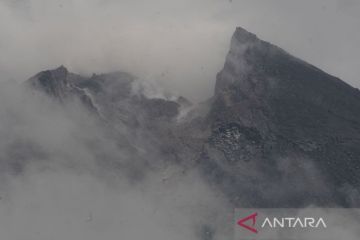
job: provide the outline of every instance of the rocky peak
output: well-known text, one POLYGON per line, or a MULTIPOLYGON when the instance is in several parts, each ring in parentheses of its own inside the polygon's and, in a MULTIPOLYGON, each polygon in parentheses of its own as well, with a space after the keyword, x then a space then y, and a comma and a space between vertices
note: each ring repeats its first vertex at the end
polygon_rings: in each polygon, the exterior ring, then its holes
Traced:
POLYGON ((43 71, 37 74, 28 80, 27 82, 34 87, 42 90, 46 93, 51 96, 54 96, 58 98, 63 98, 66 93, 69 89, 70 88, 69 84, 69 78, 68 80, 69 73, 67 69, 63 66, 61 66, 53 70, 49 70, 43 71))
MULTIPOLYGON (((356 112, 359 108, 358 103, 360 99, 360 92, 339 79, 326 73, 312 65, 295 57, 278 47, 272 44, 259 39, 253 34, 241 28, 237 28, 233 36, 231 43, 231 47, 222 70, 217 76, 215 92, 215 97, 218 103, 223 107, 229 107, 239 105, 249 104, 253 106, 267 106, 274 101, 282 101, 282 104, 293 102, 294 105, 300 102, 304 104, 313 105, 323 108, 332 108, 332 110, 353 119, 351 112, 356 112)), ((360 117, 357 113, 356 117, 360 117)))
MULTIPOLYGON (((132 75, 128 73, 120 71, 100 74, 94 74, 90 77, 85 77, 69 72, 63 65, 55 69, 43 71, 37 74, 26 82, 33 88, 45 93, 54 99, 63 102, 76 99, 83 103, 89 109, 108 121, 111 119, 118 122, 124 122, 128 124, 133 124, 141 120, 146 123, 150 123, 155 122, 160 119, 166 121, 170 121, 176 117, 179 113, 180 109, 190 107, 191 103, 187 99, 180 97, 176 100, 157 98, 147 96, 143 91, 138 91, 135 89, 137 85, 142 85, 142 82, 132 75)), ((140 89, 146 88, 146 86, 141 86, 140 89)))
POLYGON ((68 79, 67 78, 69 73, 67 69, 62 64, 60 67, 56 68, 57 69, 43 71, 37 74, 35 77, 36 78, 40 81, 45 84, 48 82, 63 82, 63 83, 67 82, 68 79))
POLYGON ((92 110, 96 111, 107 129, 118 138, 121 146, 127 146, 132 151, 138 138, 142 148, 161 153, 165 160, 171 159, 184 165, 199 167, 205 178, 224 192, 235 206, 244 206, 244 201, 248 200, 248 206, 265 207, 300 207, 310 203, 324 205, 332 203, 348 206, 348 195, 343 190, 348 186, 358 190, 360 183, 360 92, 338 79, 268 43, 259 39, 253 34, 241 28, 237 28, 231 42, 231 46, 222 70, 217 76, 215 95, 208 101, 199 106, 194 106, 185 120, 177 121, 184 107, 191 108, 191 103, 183 98, 158 98, 145 94, 142 84, 134 95, 134 77, 125 73, 119 73, 94 75, 89 78, 70 73, 63 67, 39 73, 28 81, 39 89, 58 99, 79 98, 92 110), (129 132, 131 136, 128 146, 124 143, 129 132), (324 183, 329 186, 323 191, 324 183))
MULTIPOLYGON (((241 28, 237 28, 231 42, 231 47, 222 70, 217 76, 216 88, 208 119, 212 133, 210 139, 211 146, 224 154, 230 165, 240 166, 246 161, 263 166, 268 163, 275 162, 280 158, 293 158, 310 159, 321 169, 325 172, 328 180, 340 187, 347 183, 360 185, 359 163, 358 158, 360 152, 357 147, 360 143, 360 92, 339 79, 302 60, 295 57, 278 47, 272 44, 259 39, 253 34, 241 28)), ((269 172, 275 170, 271 164, 266 166, 269 172)))
POLYGON ((259 40, 256 35, 250 32, 249 32, 243 28, 239 27, 237 27, 234 34, 233 33, 232 42, 234 45, 236 40, 237 42, 241 43, 245 43, 254 42, 259 40))
POLYGON ((55 77, 62 78, 66 78, 69 72, 68 72, 67 68, 62 65, 61 66, 51 71, 55 77))

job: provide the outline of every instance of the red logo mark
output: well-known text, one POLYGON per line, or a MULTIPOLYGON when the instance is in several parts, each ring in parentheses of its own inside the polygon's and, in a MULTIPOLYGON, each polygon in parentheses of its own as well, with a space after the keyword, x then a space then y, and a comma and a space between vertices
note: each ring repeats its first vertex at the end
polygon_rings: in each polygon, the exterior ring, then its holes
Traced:
POLYGON ((236 223, 240 226, 254 233, 258 233, 257 229, 255 228, 254 227, 256 223, 256 218, 258 214, 259 213, 255 213, 253 214, 252 214, 242 219, 241 219, 236 223), (252 225, 250 226, 244 223, 250 220, 252 220, 252 225))

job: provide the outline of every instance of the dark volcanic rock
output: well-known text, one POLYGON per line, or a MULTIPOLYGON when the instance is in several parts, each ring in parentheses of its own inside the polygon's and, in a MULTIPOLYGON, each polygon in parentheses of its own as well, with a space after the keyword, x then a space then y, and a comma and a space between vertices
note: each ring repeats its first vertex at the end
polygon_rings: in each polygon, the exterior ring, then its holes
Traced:
MULTIPOLYGON (((101 121, 123 147, 129 149, 129 156, 137 156, 130 159, 161 159, 167 164, 177 162, 185 171, 196 166, 208 181, 223 192, 235 207, 293 207, 306 206, 311 204, 325 206, 360 206, 359 188, 360 182, 360 92, 342 81, 295 57, 241 28, 237 28, 231 41, 231 46, 223 69, 217 76, 214 96, 204 103, 194 106, 182 96, 174 100, 147 97, 143 90, 134 91, 134 83, 138 84, 137 79, 131 75, 123 72, 95 75, 89 78, 70 73, 63 67, 50 71, 41 72, 27 82, 34 87, 61 101, 71 98, 78 98, 93 111, 97 113, 101 121)), ((158 161, 150 163, 146 166, 157 168, 158 161)))
MULTIPOLYGON (((295 194, 297 201, 289 202, 286 197, 294 194, 291 189, 278 189, 278 195, 284 198, 275 202, 268 199, 267 194, 263 193, 266 205, 280 205, 286 202, 292 206, 298 203, 308 203, 329 204, 333 203, 348 204, 346 194, 339 194, 338 190, 349 184, 355 188, 360 185, 360 110, 360 92, 342 81, 299 59, 292 56, 283 50, 267 42, 260 40, 253 34, 241 28, 237 28, 231 42, 231 46, 223 69, 217 76, 215 94, 208 117, 211 128, 210 147, 222 151, 229 164, 218 168, 225 169, 229 166, 235 168, 241 165, 248 165, 249 171, 256 171, 249 179, 258 180, 264 172, 268 173, 262 181, 277 184, 279 188, 284 188, 284 183, 296 189, 296 184, 310 184, 306 194, 301 191, 295 194), (300 179, 296 179, 296 172, 288 176, 294 169, 284 169, 280 172, 278 159, 285 159, 298 166, 300 172, 310 161, 314 168, 322 170, 316 175, 324 178, 304 175, 300 179), (331 193, 327 194, 320 189, 311 189, 315 181, 323 181, 331 193)), ((223 174, 227 176, 233 176, 232 185, 237 190, 237 181, 242 181, 242 176, 236 176, 236 172, 231 169, 223 174)), ((259 182, 269 189, 273 188, 275 193, 276 187, 264 182, 259 182)))
POLYGON ((56 69, 44 71, 37 74, 26 82, 31 86, 31 87, 44 92, 51 97, 62 102, 73 99, 79 99, 92 111, 103 117, 106 121, 121 122, 131 124, 135 124, 141 120, 151 120, 170 120, 176 117, 179 110, 180 104, 190 104, 190 102, 181 96, 178 103, 167 99, 151 98, 146 97, 142 92, 133 92, 133 84, 137 79, 133 76, 124 72, 115 72, 104 74, 94 74, 89 78, 68 72, 66 68, 62 66, 56 69))
POLYGON ((61 102, 66 101, 70 99, 77 99, 81 101, 90 111, 95 111, 96 109, 92 100, 86 93, 84 90, 76 86, 74 82, 84 79, 80 76, 69 72, 63 65, 58 68, 53 70, 49 70, 43 71, 37 74, 33 77, 27 80, 26 84, 30 85, 33 88, 42 91, 52 98, 61 102))
POLYGON ((56 69, 51 71, 51 70, 44 71, 37 74, 35 76, 28 80, 28 81, 33 87, 44 90, 47 94, 60 98, 63 98, 70 88, 68 80, 68 72, 66 68, 62 66, 60 66, 60 67, 56 69))
MULTIPOLYGON (((130 74, 123 72, 115 72, 103 74, 94 74, 90 77, 85 77, 68 72, 66 68, 62 67, 42 72, 29 79, 25 85, 44 93, 56 102, 66 105, 80 100, 89 111, 94 118, 97 125, 112 142, 120 149, 124 156, 120 156, 129 160, 126 167, 135 171, 131 178, 141 179, 141 175, 149 169, 140 169, 139 166, 147 166, 147 168, 159 168, 165 160, 169 162, 179 161, 181 147, 178 141, 171 132, 173 128, 177 123, 177 118, 180 110, 191 105, 189 101, 182 97, 177 98, 171 97, 175 101, 164 98, 154 98, 146 95, 148 86, 130 74), (149 163, 150 159, 156 159, 156 162, 149 163)), ((102 165, 121 165, 114 157, 100 149, 95 145, 90 148, 95 152, 97 161, 102 165)))

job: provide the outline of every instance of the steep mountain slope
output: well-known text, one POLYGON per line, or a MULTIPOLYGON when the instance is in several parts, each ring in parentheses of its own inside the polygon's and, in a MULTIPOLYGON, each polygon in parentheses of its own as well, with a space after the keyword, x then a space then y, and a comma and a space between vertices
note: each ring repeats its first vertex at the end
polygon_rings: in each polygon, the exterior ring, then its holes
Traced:
POLYGON ((219 150, 224 156, 225 165, 222 169, 231 168, 223 174, 232 176, 235 187, 238 180, 240 185, 244 180, 242 176, 237 177, 234 168, 247 166, 248 171, 257 170, 249 178, 255 182, 256 194, 260 191, 266 205, 295 205, 305 203, 329 204, 336 203, 350 205, 348 193, 342 192, 352 186, 356 188, 360 183, 360 91, 348 85, 342 81, 295 57, 275 46, 259 39, 253 34, 241 28, 237 28, 231 42, 231 46, 223 70, 218 74, 214 97, 207 121, 211 127, 211 135, 209 139, 209 148, 219 150), (310 163, 317 173, 310 172, 309 165, 310 163), (257 189, 257 184, 265 185, 263 190, 257 189), (272 189, 276 197, 266 192, 272 189), (323 187, 314 187, 322 181, 323 187))
POLYGON ((144 162, 149 155, 153 159, 161 159, 161 161, 148 163, 149 167, 157 167, 158 163, 164 164, 175 163, 182 166, 183 172, 196 167, 214 188, 220 189, 234 206, 293 207, 315 204, 325 206, 333 205, 350 206, 359 205, 360 163, 360 92, 338 79, 270 44, 241 28, 237 28, 231 41, 231 46, 223 69, 217 76, 214 96, 206 102, 193 108, 185 98, 156 98, 148 97, 138 83, 137 79, 131 75, 123 72, 95 75, 89 78, 70 73, 63 67, 50 71, 41 72, 29 80, 30 85, 63 102, 72 98, 80 100, 90 111, 94 112, 106 131, 110 132, 123 148, 130 148, 134 158, 141 158, 144 162))

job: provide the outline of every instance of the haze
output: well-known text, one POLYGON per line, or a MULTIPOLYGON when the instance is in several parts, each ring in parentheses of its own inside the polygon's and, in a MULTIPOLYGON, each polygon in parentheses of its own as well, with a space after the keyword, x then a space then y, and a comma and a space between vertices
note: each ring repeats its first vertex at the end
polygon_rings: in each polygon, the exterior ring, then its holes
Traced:
POLYGON ((298 56, 341 78, 356 87, 360 86, 358 78, 360 74, 359 63, 360 49, 358 45, 360 34, 357 30, 360 23, 360 3, 355 0, 339 0, 297 1, 275 0, 266 1, 250 0, 157 0, 153 1, 105 0, 1 0, 0 5, 0 73, 3 79, 13 79, 21 81, 44 69, 53 68, 64 63, 72 71, 84 74, 117 70, 129 71, 142 78, 159 82, 164 88, 195 100, 203 100, 212 95, 216 74, 222 67, 231 36, 236 26, 241 26, 278 45, 298 56))

